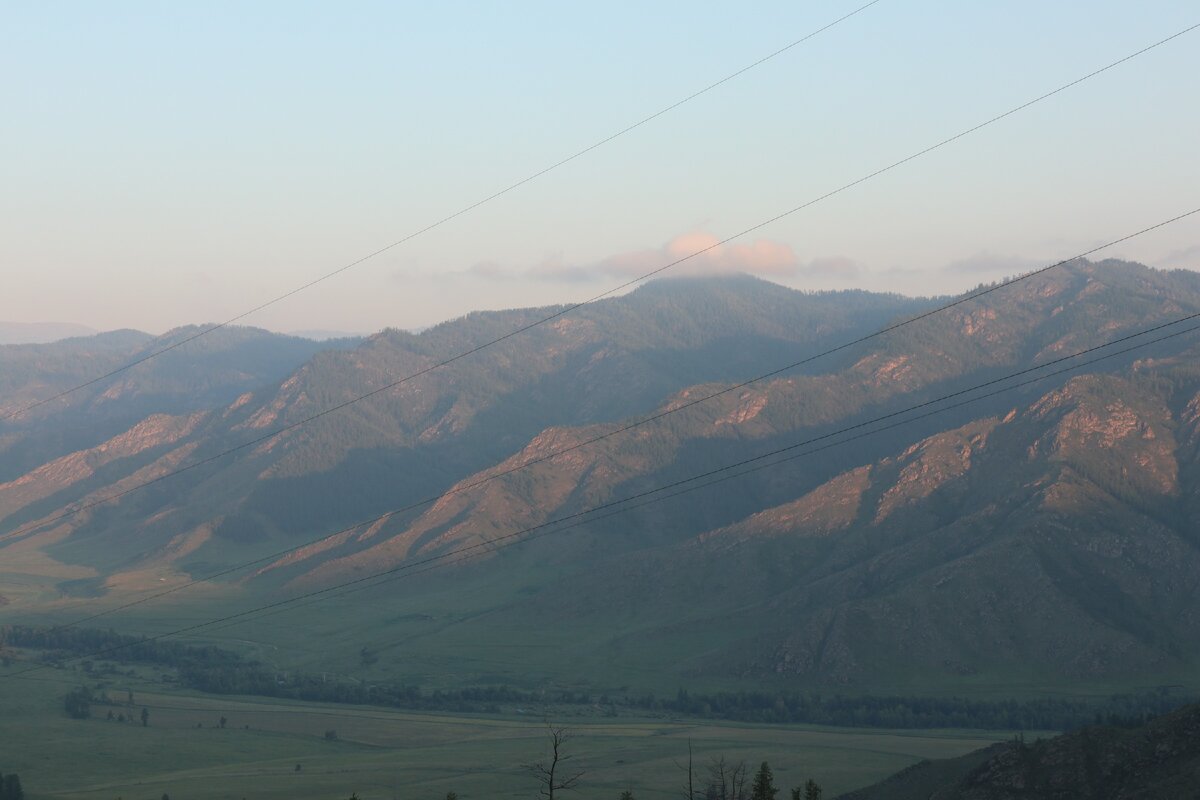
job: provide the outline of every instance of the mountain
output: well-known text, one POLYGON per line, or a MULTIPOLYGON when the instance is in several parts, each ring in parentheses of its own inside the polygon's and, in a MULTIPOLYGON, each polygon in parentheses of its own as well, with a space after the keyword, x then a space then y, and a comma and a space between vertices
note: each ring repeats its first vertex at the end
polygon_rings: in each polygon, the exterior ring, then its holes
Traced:
MULTIPOLYGON (((804 294, 752 279, 737 278, 648 287, 627 297, 595 305, 382 392, 400 376, 419 372, 562 309, 532 309, 469 315, 418 335, 386 329, 351 349, 319 352, 275 386, 248 392, 186 424, 192 426, 185 438, 142 436, 135 422, 118 436, 138 439, 138 452, 107 463, 107 478, 89 474, 60 486, 31 474, 24 484, 38 485, 37 493, 1 494, 0 513, 10 525, 24 523, 83 499, 101 496, 136 473, 158 475, 183 458, 200 458, 260 436, 368 392, 379 392, 369 399, 243 452, 214 468, 194 472, 170 494, 143 493, 99 514, 84 514, 70 521, 82 540, 101 530, 158 515, 161 531, 129 530, 124 535, 138 537, 106 551, 116 565, 124 552, 142 553, 202 524, 214 528, 223 552, 271 538, 301 539, 437 490, 512 453, 549 423, 574 425, 651 410, 662 397, 700 380, 748 376, 790 355, 797 346, 821 346, 840 337, 856 336, 897 315, 927 307, 928 301, 852 292, 823 295, 804 294), (182 514, 161 515, 176 506, 186 509, 182 514)), ((44 464, 45 474, 60 472, 53 463, 44 464)))
POLYGON ((353 342, 322 344, 247 327, 225 327, 191 341, 186 340, 208 326, 186 326, 157 337, 129 329, 50 343, 0 346, 0 481, 13 479, 60 456, 97 446, 155 414, 182 415, 231 402, 245 392, 282 379, 316 353, 331 346, 349 346, 353 342), (39 403, 83 384, 81 388, 45 403, 39 403), (130 362, 141 362, 129 369, 111 374, 130 362), (145 360, 162 349, 167 353, 145 360))
POLYGON ((29 323, 0 321, 0 345, 17 344, 37 344, 48 343, 74 337, 83 337, 95 335, 98 331, 87 326, 73 323, 65 323, 45 322, 29 323))
POLYGON ((319 341, 324 341, 334 339, 349 339, 347 338, 360 339, 366 335, 362 333, 323 329, 306 329, 300 330, 287 331, 287 335, 319 341))
MULTIPOLYGON (((1104 687, 1187 682, 1200 652, 1200 600, 1191 589, 1197 569, 1197 425, 1200 385, 1195 337, 1183 336, 995 397, 859 438, 821 440, 827 449, 674 499, 557 531, 554 520, 809 439, 1200 311, 1200 276, 1124 263, 1079 261, 750 385, 738 383, 930 308, 935 302, 861 292, 805 294, 749 278, 664 281, 573 312, 462 358, 454 357, 561 310, 554 308, 472 314, 417 334, 388 330, 342 348, 315 352, 289 371, 224 399, 141 415, 102 441, 28 465, 0 487, 4 531, 26 530, 0 544, 0 552, 27 572, 16 606, 52 608, 62 592, 112 596, 181 581, 346 529, 337 536, 263 562, 209 592, 251 605, 475 547, 457 566, 321 604, 310 619, 356 620, 328 632, 327 664, 353 657, 365 636, 381 638, 379 669, 465 682, 577 676, 578 680, 704 684, 919 691, 977 687, 1104 687), (105 497, 232 447, 237 453, 65 519, 53 519, 76 504, 105 497), (503 666, 480 655, 482 646, 539 648, 536 661, 503 666), (488 540, 544 525, 539 543, 497 550, 488 540), (369 392, 372 397, 268 439, 270 433, 369 392), (638 421, 716 394, 713 398, 643 425, 638 421), (437 502, 388 513, 451 489, 437 502)), ((139 398, 139 376, 129 376, 119 406, 139 398)))
POLYGON ((839 796, 843 800, 1068 800, 1193 800, 1200 785, 1200 706, 1192 705, 1133 729, 1096 726, 1031 744, 1020 741, 993 746, 955 759, 921 762, 871 787, 839 796))
POLYGON ((1195 462, 1200 384, 1194 365, 1200 350, 1194 347, 1153 367, 1142 363, 1129 376, 1081 375, 1027 404, 924 438, 886 457, 843 472, 810 490, 801 466, 759 480, 798 481, 797 497, 672 544, 633 555, 569 580, 508 613, 526 619, 571 620, 593 630, 605 619, 624 620, 607 628, 626 651, 703 636, 706 629, 738 632, 676 661, 678 674, 697 676, 732 674, 759 680, 770 678, 811 686, 902 685, 909 691, 1031 679, 1062 685, 1172 678, 1193 668, 1200 643, 1200 600, 1192 590, 1200 565, 1195 496, 1200 495, 1195 462), (679 598, 690 598, 685 617, 678 612, 679 598))

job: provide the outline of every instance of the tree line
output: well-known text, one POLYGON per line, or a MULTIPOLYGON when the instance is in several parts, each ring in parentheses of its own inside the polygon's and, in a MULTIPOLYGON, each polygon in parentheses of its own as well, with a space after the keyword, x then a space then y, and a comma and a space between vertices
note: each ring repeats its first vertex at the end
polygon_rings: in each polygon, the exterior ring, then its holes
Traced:
POLYGON ((1113 695, 1102 701, 1047 697, 1018 700, 989 700, 948 697, 841 695, 826 696, 819 693, 746 691, 703 694, 680 689, 674 697, 663 698, 652 694, 615 696, 574 691, 530 691, 499 685, 423 691, 420 687, 389 682, 363 683, 329 680, 325 676, 291 673, 285 678, 248 664, 232 668, 187 667, 180 671, 181 682, 193 689, 218 694, 251 694, 299 700, 468 713, 500 713, 503 706, 583 706, 614 714, 621 710, 759 723, 828 725, 841 727, 930 728, 968 728, 1002 730, 1073 730, 1089 724, 1101 723, 1116 727, 1134 727, 1188 702, 1188 698, 1166 691, 1113 695))
POLYGON ((580 706, 615 715, 620 710, 761 723, 900 728, 968 728, 1002 730, 1074 730, 1092 723, 1133 728, 1192 700, 1165 689, 1134 694, 1116 694, 1102 700, 1047 697, 999 700, 891 695, 826 695, 818 692, 754 691, 699 693, 680 688, 674 696, 597 694, 565 690, 529 690, 493 685, 427 691, 413 685, 387 681, 368 683, 341 680, 324 674, 280 673, 219 647, 153 641, 101 629, 47 629, 24 626, 0 627, 0 644, 42 650, 44 660, 53 665, 74 655, 108 651, 107 661, 152 663, 173 668, 184 687, 214 694, 242 694, 308 701, 467 713, 500 713, 503 706, 580 706))
MULTIPOLYGON (((68 692, 64 697, 64 711, 73 719, 86 719, 92 716, 92 704, 100 704, 111 706, 119 705, 105 693, 98 694, 88 687, 80 686, 68 692)), ((132 708, 127 715, 123 712, 115 712, 110 708, 105 719, 122 723, 127 722, 133 722, 135 718, 132 708)), ((142 707, 139 717, 142 727, 149 727, 149 708, 142 707)), ((130 690, 126 705, 133 706, 133 695, 130 690)), ((225 727, 226 717, 221 717, 220 727, 225 727)))

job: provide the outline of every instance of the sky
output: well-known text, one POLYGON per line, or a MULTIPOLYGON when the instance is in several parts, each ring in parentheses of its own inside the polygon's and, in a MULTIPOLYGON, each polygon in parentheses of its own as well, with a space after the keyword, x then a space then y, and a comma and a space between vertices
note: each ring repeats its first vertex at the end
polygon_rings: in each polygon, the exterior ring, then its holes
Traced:
MULTIPOLYGON (((800 2, 751 3, 70 3, 6 3, 0 138, 0 321, 63 322, 161 332, 182 324, 225 321, 398 241, 670 105, 867 2, 800 2)), ((1200 10, 1187 2, 973 2, 881 0, 868 9, 653 121, 458 217, 240 320, 277 331, 418 328, 474 310, 582 301, 761 223, 1200 21, 1200 10)), ((941 295, 1057 261, 1200 206, 1200 29, 1008 118, 664 272, 663 276, 745 271, 800 290, 859 289, 941 295)), ((1158 267, 1200 269, 1200 214, 1094 256, 1130 258, 1158 267)))

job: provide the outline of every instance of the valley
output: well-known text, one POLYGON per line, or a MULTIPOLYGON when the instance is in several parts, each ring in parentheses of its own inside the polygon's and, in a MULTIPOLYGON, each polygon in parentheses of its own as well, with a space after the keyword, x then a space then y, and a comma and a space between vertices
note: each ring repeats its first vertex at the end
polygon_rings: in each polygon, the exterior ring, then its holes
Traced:
MULTIPOLYGON (((672 746, 691 737, 742 753, 755 741, 781 770, 822 762, 830 789, 855 790, 922 758, 955 757, 1021 730, 1070 730, 1096 716, 1160 714, 1198 695, 1200 541, 1195 540, 1200 372, 1193 337, 1164 335, 1146 347, 1140 329, 1185 330, 1172 321, 1200 311, 1200 280, 1121 262, 1074 262, 1056 274, 813 359, 941 301, 855 293, 803 294, 748 278, 659 282, 466 361, 440 362, 546 310, 470 315, 416 335, 394 331, 324 345, 240 329, 205 343, 223 354, 215 373, 180 349, 109 385, 101 383, 0 425, 11 458, 0 491, 0 592, 4 625, 76 626, 229 651, 246 664, 188 684, 140 665, 128 679, 165 733, 156 740, 154 784, 183 786, 191 797, 220 770, 284 797, 280 774, 307 759, 314 791, 332 792, 345 775, 364 781, 362 797, 385 796, 387 780, 449 791, 450 758, 505 764, 542 732, 523 704, 578 722, 601 786, 654 785, 672 746), (210 731, 200 718, 222 708, 257 721, 249 729, 210 731), (330 743, 297 726, 337 719, 338 740, 330 743), (195 736, 207 737, 195 764, 181 756, 195 736), (462 692, 508 699, 454 706, 462 692), (1075 369, 1070 353, 1092 349, 1092 360, 1075 369), (440 740, 411 753, 400 740, 440 740)), ((53 709, 104 652, 75 649, 34 672, 38 703, 53 709)), ((96 781, 49 775, 53 796, 84 798, 135 790, 115 772, 150 773, 135 764, 87 769, 96 781)), ((4 693, 47 736, 105 735, 101 722, 35 714, 22 693, 4 693)), ((480 770, 460 787, 518 786, 517 772, 480 770)), ((79 340, 66 340, 61 363, 80 357, 79 340)), ((121 346, 161 347, 127 336, 121 346)))

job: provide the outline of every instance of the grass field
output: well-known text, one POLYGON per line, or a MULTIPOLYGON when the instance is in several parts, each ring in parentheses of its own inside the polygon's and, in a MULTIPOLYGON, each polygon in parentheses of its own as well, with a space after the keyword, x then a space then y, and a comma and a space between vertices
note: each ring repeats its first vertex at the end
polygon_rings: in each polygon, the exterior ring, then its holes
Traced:
MULTIPOLYGON (((546 725, 534 708, 526 716, 492 717, 402 713, 383 709, 205 696, 170 691, 133 679, 134 707, 111 710, 135 715, 148 708, 150 724, 106 722, 107 706, 95 704, 91 720, 67 718, 60 698, 83 677, 63 670, 46 669, 20 679, 0 680, 0 771, 20 773, 28 798, 158 800, 167 792, 173 800, 217 798, 344 799, 354 791, 364 800, 391 798, 441 798, 453 790, 462 798, 535 797, 537 786, 521 765, 541 758, 546 740, 546 725), (327 730, 337 731, 336 741, 324 738, 327 730)), ((660 719, 561 717, 551 720, 572 730, 572 767, 587 771, 577 797, 616 797, 628 787, 640 798, 678 797, 690 739, 699 769, 715 753, 754 765, 768 759, 785 789, 813 777, 826 787, 827 797, 877 780, 920 759, 959 755, 1007 736, 1001 733, 875 731, 746 725, 660 719)), ((113 683, 113 698, 125 699, 125 683, 113 683)))
MULTIPOLYGON (((498 683, 527 690, 568 689, 594 693, 673 696, 680 687, 696 693, 729 690, 795 691, 972 697, 986 699, 1028 698, 1049 695, 1102 699, 1114 693, 1146 691, 1158 685, 1178 685, 1185 694, 1200 694, 1200 682, 1194 669, 1139 677, 1135 682, 1083 681, 1009 665, 971 675, 897 673, 886 683, 813 685, 785 675, 759 675, 748 681, 705 659, 720 657, 712 648, 750 634, 743 619, 717 619, 701 611, 691 617, 682 605, 669 620, 635 609, 616 609, 608 616, 541 618, 520 605, 525 599, 545 590, 548 573, 515 559, 502 570, 480 569, 468 579, 442 580, 440 572, 341 597, 324 595, 308 602, 193 630, 174 641, 215 644, 238 652, 270 668, 330 674, 344 680, 387 681, 431 689, 498 683), (359 659, 365 646, 377 656, 370 665, 359 659)), ((254 593, 236 585, 197 586, 87 622, 87 627, 114 627, 121 633, 158 635, 278 600, 278 595, 254 593)), ((150 593, 119 593, 93 600, 70 598, 49 602, 29 601, 16 590, 5 608, 6 621, 38 625, 69 624, 95 613, 154 595, 150 593)))
MULTIPOLYGON (((615 799, 627 787, 641 800, 679 797, 684 775, 679 768, 692 741, 699 773, 713 754, 754 764, 769 760, 784 791, 812 777, 825 786, 827 798, 876 781, 920 759, 958 756, 1011 735, 1003 732, 863 730, 603 716, 579 708, 527 709, 525 714, 493 717, 406 713, 386 709, 200 695, 171 689, 154 679, 155 669, 141 669, 142 678, 112 683, 118 697, 130 682, 137 703, 116 713, 150 711, 150 727, 105 721, 106 706, 95 706, 92 720, 71 720, 63 712, 62 695, 86 679, 81 672, 45 669, 26 679, 0 680, 0 772, 19 772, 30 799, 126 800, 259 798, 339 800, 356 791, 361 799, 416 798, 439 800, 452 790, 462 799, 536 797, 537 785, 520 765, 542 758, 546 735, 543 717, 572 729, 572 765, 587 772, 577 797, 615 799), (337 741, 325 739, 326 730, 337 730, 337 741)), ((536 572, 511 570, 463 591, 460 584, 431 587, 432 577, 414 592, 398 586, 326 601, 240 624, 202 628, 180 640, 190 643, 209 642, 235 650, 273 669, 322 673, 343 680, 390 680, 433 688, 498 682, 525 689, 576 688, 594 693, 631 691, 670 696, 681 686, 697 691, 726 688, 795 689, 780 677, 747 684, 682 673, 674 656, 683 651, 699 653, 721 620, 701 619, 674 629, 675 642, 637 634, 642 625, 654 630, 654 620, 618 616, 605 626, 550 619, 517 626, 505 609, 537 589, 536 572), (378 663, 365 666, 358 653, 364 645, 378 653, 378 663)), ((256 599, 231 586, 206 590, 200 603, 190 590, 89 624, 154 635, 254 606, 256 599)), ((18 591, 5 611, 11 622, 64 623, 122 602, 116 597, 39 604, 18 591)), ((958 693, 980 696, 1028 696, 1039 692, 1039 675, 985 676, 948 686, 861 687, 875 691, 958 693)), ((1108 688, 1079 686, 1082 695, 1108 688)))

